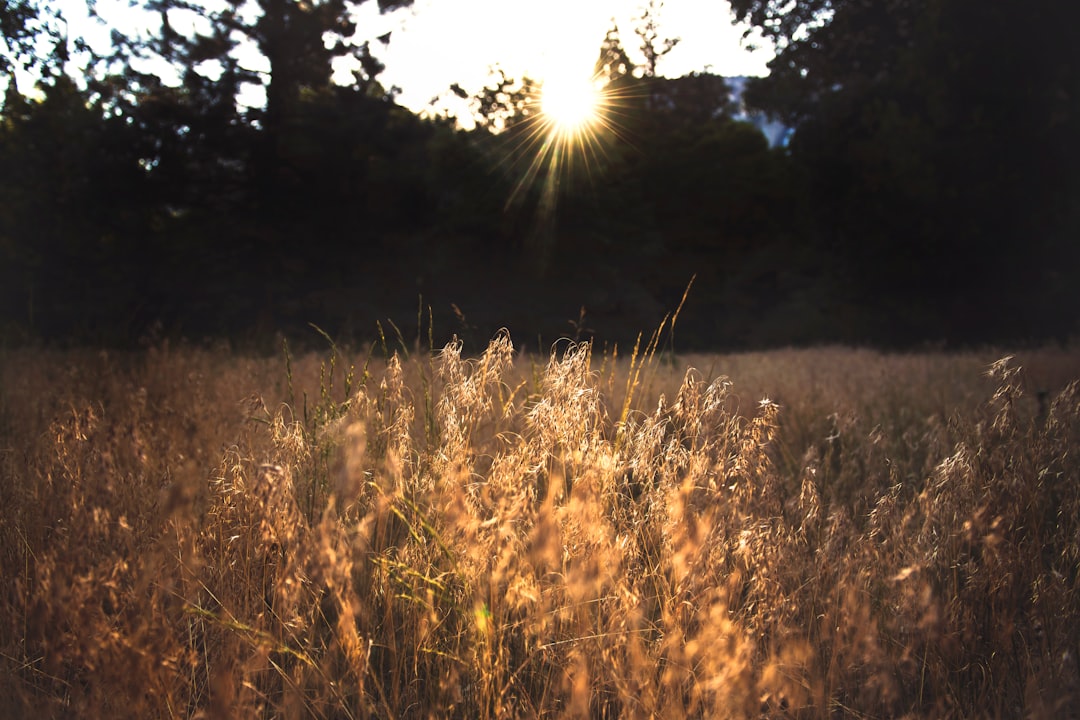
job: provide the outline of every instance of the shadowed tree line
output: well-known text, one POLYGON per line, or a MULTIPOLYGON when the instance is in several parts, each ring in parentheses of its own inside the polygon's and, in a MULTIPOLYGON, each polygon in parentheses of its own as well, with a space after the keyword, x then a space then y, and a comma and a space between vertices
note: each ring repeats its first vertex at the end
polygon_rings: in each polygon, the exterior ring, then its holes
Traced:
MULTIPOLYGON (((395 102, 395 89, 382 86, 376 47, 354 41, 353 2, 258 0, 255 16, 234 0, 210 10, 181 0, 145 0, 162 22, 148 38, 115 37, 113 57, 90 57, 83 72, 70 72, 72 55, 88 56, 43 2, 7 3, 0 17, 5 43, 0 74, 32 66, 42 79, 25 97, 9 81, 0 128, 0 330, 7 343, 34 340, 127 344, 158 332, 190 337, 266 338, 315 323, 337 336, 364 339, 389 317, 407 338, 428 324, 481 343, 504 324, 522 338, 583 334, 623 343, 656 326, 697 276, 679 323, 680 347, 726 347, 841 341, 900 346, 929 342, 968 343, 1065 339, 1077 330, 1080 206, 1077 135, 1080 82, 1068 37, 1080 11, 1041 0, 980 5, 970 0, 898 0, 886 3, 799 0, 780 12, 767 0, 734 0, 732 8, 778 44, 770 76, 750 83, 743 101, 796 129, 788 148, 771 148, 755 126, 734 120, 728 84, 708 72, 670 80, 655 73, 671 46, 650 4, 635 31, 644 60, 634 65, 616 29, 599 41, 596 70, 606 83, 608 103, 582 151, 560 152, 545 142, 531 79, 500 76, 473 98, 477 128, 460 130, 451 117, 419 117, 395 102), (179 83, 167 83, 144 69, 153 57, 180 68, 179 83), (240 44, 258 47, 269 69, 254 69, 237 58, 240 44), (334 59, 351 59, 352 81, 331 81, 334 59), (263 87, 267 101, 254 108, 240 102, 244 88, 263 87), (197 14, 195 34, 175 29, 197 14)), ((385 12, 409 3, 377 0, 385 12)))

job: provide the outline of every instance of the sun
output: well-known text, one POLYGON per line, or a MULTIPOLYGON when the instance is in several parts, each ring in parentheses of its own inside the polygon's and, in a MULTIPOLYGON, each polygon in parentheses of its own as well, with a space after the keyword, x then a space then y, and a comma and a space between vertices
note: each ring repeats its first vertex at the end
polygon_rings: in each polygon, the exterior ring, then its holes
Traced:
POLYGON ((572 134, 579 132, 596 121, 600 102, 600 94, 594 80, 587 76, 578 76, 566 73, 559 73, 550 76, 544 80, 541 91, 541 109, 544 116, 559 132, 572 134))
POLYGON ((536 235, 554 231, 560 197, 576 193, 582 182, 593 184, 596 174, 603 166, 611 138, 619 134, 619 126, 615 119, 618 114, 618 104, 601 77, 584 69, 594 66, 588 59, 563 52, 544 63, 546 72, 538 73, 539 82, 531 85, 528 97, 529 115, 510 132, 506 164, 517 176, 505 207, 529 207, 536 211, 536 235))

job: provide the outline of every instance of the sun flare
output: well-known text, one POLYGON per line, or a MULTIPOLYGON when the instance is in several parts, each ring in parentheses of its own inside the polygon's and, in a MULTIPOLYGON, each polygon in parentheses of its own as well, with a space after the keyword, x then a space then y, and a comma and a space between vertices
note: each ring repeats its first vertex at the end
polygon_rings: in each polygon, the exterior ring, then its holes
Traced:
POLYGON ((541 106, 543 113, 554 125, 559 130, 565 132, 577 132, 596 120, 600 96, 594 81, 587 77, 560 76, 556 75, 544 81, 541 94, 541 106))
POLYGON ((580 54, 561 53, 545 62, 546 70, 537 74, 541 81, 532 87, 528 101, 530 114, 511 137, 513 145, 506 164, 520 174, 515 180, 506 207, 532 207, 535 211, 536 233, 553 232, 550 228, 555 221, 560 197, 573 192, 579 182, 593 183, 594 175, 603 163, 608 142, 621 131, 615 118, 619 115, 618 103, 601 77, 583 69, 593 66, 588 58, 580 54))

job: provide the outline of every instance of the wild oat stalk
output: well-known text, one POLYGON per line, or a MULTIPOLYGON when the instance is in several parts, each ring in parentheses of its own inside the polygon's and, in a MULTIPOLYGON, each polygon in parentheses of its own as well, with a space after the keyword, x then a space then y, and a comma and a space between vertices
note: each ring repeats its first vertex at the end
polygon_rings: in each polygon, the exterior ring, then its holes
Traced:
POLYGON ((1078 700, 1080 588, 1079 385, 1076 357, 1047 352, 991 365, 991 390, 979 386, 976 356, 888 356, 835 349, 694 359, 694 365, 725 370, 675 373, 654 363, 660 332, 624 359, 575 343, 544 359, 523 358, 503 332, 475 359, 456 341, 437 354, 364 360, 362 373, 331 340, 330 354, 264 361, 162 346, 140 356, 17 353, 4 364, 0 494, 9 521, 0 526, 0 568, 10 581, 0 598, 0 704, 14 716, 153 717, 860 717, 1001 715, 1061 718, 1078 700), (1026 388, 1053 389, 1040 401, 1026 388))

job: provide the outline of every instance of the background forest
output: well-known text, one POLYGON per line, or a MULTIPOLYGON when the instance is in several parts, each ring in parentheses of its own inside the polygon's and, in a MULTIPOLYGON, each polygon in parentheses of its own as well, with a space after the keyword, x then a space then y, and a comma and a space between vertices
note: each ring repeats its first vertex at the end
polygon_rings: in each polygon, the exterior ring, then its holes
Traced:
MULTIPOLYGON (((8 80, 0 128, 0 336, 6 345, 34 341, 127 346, 158 335, 260 342, 316 324, 338 338, 364 340, 389 318, 410 338, 422 320, 479 348, 501 325, 544 344, 563 334, 623 343, 676 307, 691 277, 697 276, 679 323, 679 346, 689 349, 846 342, 896 347, 1066 340, 1078 330, 1080 256, 1080 77, 1072 48, 1080 7, 1046 0, 889 0, 798 0, 780 9, 770 0, 732 0, 734 18, 747 20, 778 47, 768 77, 751 80, 737 108, 726 79, 706 73, 665 79, 656 64, 670 45, 645 13, 640 26, 598 38, 596 70, 610 98, 587 153, 530 167, 539 151, 533 81, 499 75, 473 101, 475 127, 465 130, 451 117, 419 116, 395 102, 396 90, 381 85, 377 47, 354 43, 349 0, 258 0, 255 16, 228 0, 212 11, 188 0, 141 0, 163 20, 156 35, 138 40, 116 33, 112 57, 93 56, 75 73, 72 56, 88 57, 49 3, 16 0, 2 4, 2 72, 8 80), (772 148, 746 113, 771 117, 794 129, 787 144, 772 148), (205 15, 211 32, 187 36, 169 25, 170 13, 184 9, 205 15), (253 42, 269 62, 269 72, 255 75, 235 59, 239 42, 253 42), (184 69, 178 87, 140 69, 154 57, 184 69), (351 85, 331 82, 331 62, 344 54, 360 60, 351 85), (247 83, 266 87, 266 106, 246 108, 237 99, 247 83), (13 80, 17 66, 37 73, 38 87, 20 92, 13 80), (645 62, 632 63, 625 46, 640 48, 645 62)), ((409 1, 377 0, 384 12, 409 1)))

